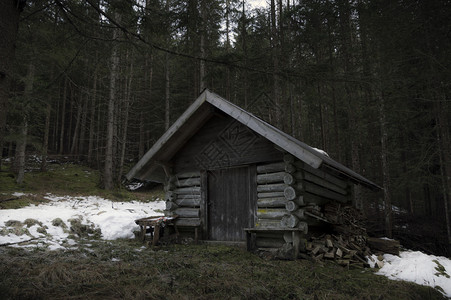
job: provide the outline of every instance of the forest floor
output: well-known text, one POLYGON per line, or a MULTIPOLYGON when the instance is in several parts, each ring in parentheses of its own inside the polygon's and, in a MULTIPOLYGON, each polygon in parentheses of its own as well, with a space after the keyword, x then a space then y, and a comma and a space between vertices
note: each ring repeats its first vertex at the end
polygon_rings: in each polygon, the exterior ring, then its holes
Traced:
POLYGON ((374 269, 346 269, 331 262, 319 264, 305 260, 289 261, 264 259, 243 249, 236 247, 204 244, 200 245, 168 245, 152 250, 135 240, 95 241, 89 240, 72 250, 52 251, 37 248, 33 250, 5 247, 0 248, 0 299, 7 299, 347 299, 443 299, 442 295, 432 288, 401 281, 395 281, 374 274, 374 269))
MULTIPOLYGON (((315 262, 307 260, 286 261, 262 257, 238 247, 208 244, 165 244, 153 249, 134 238, 107 240, 94 231, 87 234, 75 232, 64 237, 63 247, 52 247, 37 243, 33 246, 16 244, 0 246, 0 299, 208 299, 443 299, 442 294, 435 289, 402 281, 394 281, 376 274, 377 269, 363 268, 348 269, 331 262, 315 262)), ((86 211, 88 207, 82 205, 85 198, 93 195, 108 198, 113 211, 117 211, 121 204, 136 200, 155 203, 163 196, 160 189, 144 193, 131 192, 124 189, 106 192, 98 187, 99 172, 77 164, 51 164, 47 172, 42 173, 30 168, 25 177, 25 182, 19 186, 15 184, 12 174, 4 167, 0 174, 0 216, 25 208, 69 203, 68 207, 80 206, 86 211)), ((100 216, 107 216, 110 212, 100 199, 94 198, 100 216)), ((140 214, 136 208, 132 212, 140 214)), ((45 212, 50 215, 51 208, 45 212)), ((61 217, 65 210, 60 210, 61 217)))

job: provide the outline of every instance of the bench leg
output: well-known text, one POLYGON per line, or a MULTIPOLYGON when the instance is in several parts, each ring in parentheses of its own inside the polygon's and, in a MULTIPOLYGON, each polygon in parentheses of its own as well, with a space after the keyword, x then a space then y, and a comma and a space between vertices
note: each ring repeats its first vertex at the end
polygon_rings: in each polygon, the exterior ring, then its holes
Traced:
POLYGON ((143 243, 145 240, 146 227, 141 225, 140 226, 140 236, 143 243))
POLYGON ((256 234, 248 231, 246 231, 246 241, 247 251, 254 251, 256 248, 256 234))
POLYGON ((155 225, 154 230, 153 240, 152 243, 152 247, 156 246, 158 244, 159 238, 160 225, 155 225))
POLYGON ((292 233, 293 249, 294 247, 293 255, 293 259, 296 260, 298 258, 300 250, 301 234, 297 231, 293 231, 292 233))

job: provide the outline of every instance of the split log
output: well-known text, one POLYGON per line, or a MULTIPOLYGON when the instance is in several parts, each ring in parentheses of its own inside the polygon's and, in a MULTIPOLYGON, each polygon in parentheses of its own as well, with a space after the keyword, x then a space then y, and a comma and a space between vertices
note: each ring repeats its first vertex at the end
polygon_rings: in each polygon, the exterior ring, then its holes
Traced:
POLYGON ((330 237, 328 238, 326 238, 326 246, 329 248, 333 248, 334 246, 334 245, 330 237))
POLYGON ((257 192, 283 192, 284 190, 287 186, 284 184, 267 184, 265 185, 257 185, 257 192))
POLYGON ((199 209, 197 208, 190 208, 180 207, 176 209, 173 212, 181 218, 199 218, 199 209))
POLYGON ((395 240, 385 239, 371 237, 367 239, 367 243, 370 248, 376 251, 381 251, 381 252, 395 255, 399 255, 400 248, 400 244, 399 241, 395 240))
POLYGON ((201 220, 198 218, 179 218, 175 220, 175 225, 179 226, 196 227, 201 225, 201 220))
POLYGON ((335 255, 334 251, 329 251, 330 252, 326 252, 324 255, 324 258, 333 259, 334 259, 334 253, 335 255))
POLYGON ((284 171, 285 167, 285 163, 283 162, 275 162, 277 163, 273 163, 262 165, 258 165, 257 168, 257 172, 258 174, 269 173, 279 172, 284 171))
POLYGON ((284 192, 282 191, 278 192, 261 192, 257 193, 258 200, 259 199, 266 198, 275 198, 284 197, 284 192))
POLYGON ((278 172, 274 173, 269 173, 261 174, 257 175, 257 184, 266 184, 270 183, 283 182, 284 180, 284 176, 288 173, 282 172, 278 172))
POLYGON ((257 204, 258 207, 260 208, 269 207, 273 208, 274 207, 284 207, 287 201, 285 198, 286 197, 275 197, 273 198, 264 198, 258 199, 257 204))
POLYGON ((181 194, 200 194, 200 187, 185 187, 181 188, 178 188, 174 190, 174 193, 178 195, 181 194))
POLYGON ((196 207, 200 206, 200 197, 198 198, 177 198, 175 201, 175 202, 178 206, 189 207, 196 207))
POLYGON ((283 216, 287 214, 287 211, 284 209, 264 209, 260 208, 258 209, 257 210, 257 217, 260 219, 276 219, 280 220, 283 216))

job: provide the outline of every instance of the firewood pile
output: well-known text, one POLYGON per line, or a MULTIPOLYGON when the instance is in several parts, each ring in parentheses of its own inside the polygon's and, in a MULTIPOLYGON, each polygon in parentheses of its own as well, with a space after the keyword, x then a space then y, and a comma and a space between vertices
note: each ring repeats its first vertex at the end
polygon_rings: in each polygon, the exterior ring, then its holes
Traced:
MULTIPOLYGON (((316 235, 312 233, 306 244, 306 253, 309 257, 319 261, 324 260, 333 260, 340 265, 345 266, 364 267, 368 265, 367 258, 373 254, 379 255, 383 253, 399 254, 399 242, 393 240, 374 238, 368 237, 365 228, 364 218, 361 212, 351 206, 344 206, 339 203, 334 202, 324 206, 322 217, 328 221, 330 228, 329 232, 316 235)), ((376 264, 380 267, 380 263, 376 264)))
POLYGON ((316 237, 312 236, 306 245, 306 253, 308 255, 316 260, 334 260, 339 264, 345 266, 366 266, 367 262, 365 257, 371 255, 371 250, 366 244, 366 237, 362 235, 346 236, 339 234, 338 235, 332 234, 324 234, 316 237))

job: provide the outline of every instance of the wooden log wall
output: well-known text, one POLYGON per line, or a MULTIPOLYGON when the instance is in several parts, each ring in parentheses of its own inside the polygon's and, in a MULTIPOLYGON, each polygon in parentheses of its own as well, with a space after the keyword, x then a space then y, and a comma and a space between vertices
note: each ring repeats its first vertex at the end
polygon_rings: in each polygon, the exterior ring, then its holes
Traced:
POLYGON ((200 215, 200 206, 201 200, 200 187, 201 183, 200 172, 183 172, 170 176, 165 186, 166 196, 165 195, 166 205, 166 215, 177 215, 179 216, 176 221, 176 226, 200 226, 201 222, 200 215))
MULTIPOLYGON (((273 228, 296 228, 303 229, 306 233, 309 226, 317 226, 328 222, 323 213, 323 209, 324 205, 332 201, 340 203, 348 203, 351 201, 349 191, 349 182, 334 175, 312 167, 296 159, 291 154, 285 154, 282 162, 277 162, 257 165, 257 219, 255 223, 257 228, 267 228, 269 232, 273 228)), ((270 245, 271 241, 263 241, 261 236, 256 238, 261 241, 260 245, 270 245)), ((275 248, 279 243, 272 243, 275 248)))
POLYGON ((323 213, 324 205, 330 202, 347 203, 351 202, 349 190, 349 182, 333 174, 320 169, 316 169, 295 158, 287 153, 284 157, 284 162, 293 166, 295 170, 285 176, 284 181, 287 186, 284 190, 284 196, 287 201, 285 208, 290 213, 282 218, 282 225, 287 227, 294 228, 301 226, 305 226, 305 222, 309 226, 317 226, 328 222, 323 213))

